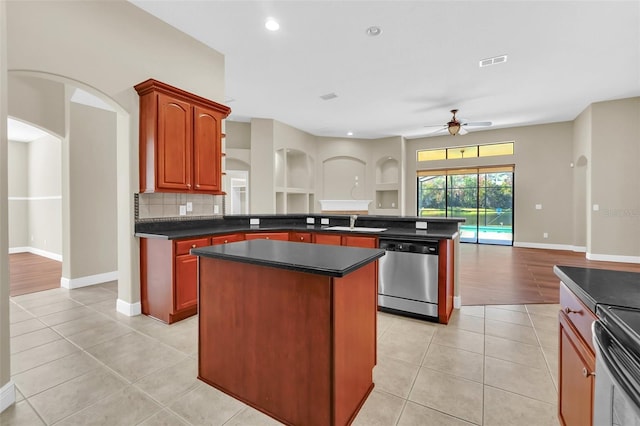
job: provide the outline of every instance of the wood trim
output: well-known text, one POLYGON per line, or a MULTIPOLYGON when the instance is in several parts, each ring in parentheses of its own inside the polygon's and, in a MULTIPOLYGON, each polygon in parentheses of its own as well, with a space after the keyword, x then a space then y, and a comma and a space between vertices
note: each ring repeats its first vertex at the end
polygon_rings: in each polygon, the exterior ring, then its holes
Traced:
POLYGON ((448 324, 453 308, 453 302, 454 266, 454 240, 439 240, 438 275, 438 321, 443 324, 448 324))
POLYGON ((222 114, 224 119, 231 113, 231 109, 227 106, 220 104, 216 102, 183 90, 165 83, 163 83, 154 79, 149 79, 134 86, 134 88, 140 97, 149 93, 158 92, 173 96, 177 96, 190 103, 197 104, 204 107, 213 109, 222 114))

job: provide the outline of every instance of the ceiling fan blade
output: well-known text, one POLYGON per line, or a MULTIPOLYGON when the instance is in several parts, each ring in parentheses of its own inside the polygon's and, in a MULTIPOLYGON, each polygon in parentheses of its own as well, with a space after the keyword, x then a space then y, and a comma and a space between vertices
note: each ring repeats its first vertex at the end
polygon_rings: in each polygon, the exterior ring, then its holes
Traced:
MULTIPOLYGON (((445 126, 440 126, 442 127, 438 129, 427 133, 426 132, 425 136, 428 135, 436 134, 437 133, 445 130, 448 128, 445 126)), ((425 126, 428 127, 435 127, 433 126, 425 126)))
POLYGON ((464 135, 468 133, 468 131, 463 127, 461 127, 458 132, 457 134, 460 135, 464 135))
POLYGON ((434 125, 426 125, 423 127, 440 127, 445 128, 448 126, 445 124, 436 124, 434 125))
POLYGON ((492 122, 486 121, 488 122, 464 122, 463 121, 462 126, 484 127, 487 127, 492 125, 492 122))

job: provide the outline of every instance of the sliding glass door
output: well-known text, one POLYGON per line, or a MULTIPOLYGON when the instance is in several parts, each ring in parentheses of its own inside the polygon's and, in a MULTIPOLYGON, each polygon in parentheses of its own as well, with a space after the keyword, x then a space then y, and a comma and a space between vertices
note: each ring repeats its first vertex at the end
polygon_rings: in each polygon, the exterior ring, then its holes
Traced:
POLYGON ((418 181, 418 215, 436 217, 461 217, 465 219, 465 223, 461 225, 461 242, 512 245, 513 237, 513 167, 496 168, 463 169, 419 172, 418 181))

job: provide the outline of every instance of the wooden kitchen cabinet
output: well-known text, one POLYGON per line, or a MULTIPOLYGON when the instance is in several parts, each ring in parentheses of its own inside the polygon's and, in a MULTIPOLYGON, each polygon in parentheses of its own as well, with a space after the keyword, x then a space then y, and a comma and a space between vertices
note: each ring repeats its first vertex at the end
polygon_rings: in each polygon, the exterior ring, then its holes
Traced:
POLYGON ((591 325, 597 318, 562 282, 560 288, 560 300, 561 310, 559 314, 559 372, 558 376, 559 388, 558 417, 562 425, 571 426, 592 425, 593 413, 595 357, 592 341, 591 325))
POLYGON ((222 120, 229 115, 230 109, 225 106, 160 82, 151 79, 134 86, 140 97, 140 192, 168 192, 222 194, 222 167, 221 162, 222 120))
POLYGON ((336 245, 342 245, 342 239, 341 235, 337 234, 329 234, 317 233, 313 235, 313 242, 317 244, 336 245))
POLYGON ((347 246, 359 247, 368 248, 378 248, 378 241, 376 237, 361 236, 347 235, 342 235, 342 245, 347 246))
POLYGON ((140 242, 141 260, 141 295, 142 313, 170 324, 193 315, 197 313, 197 257, 189 254, 190 249, 210 245, 212 240, 208 237, 176 241, 150 238, 141 238, 140 242))
POLYGON ((228 243, 245 240, 245 235, 243 234, 231 234, 227 235, 221 236, 216 236, 211 238, 211 245, 227 244, 228 243))
POLYGON ((247 233, 244 238, 247 240, 262 239, 275 240, 285 241, 289 241, 289 232, 258 232, 256 233, 247 233))
POLYGON ((289 241, 294 242, 300 242, 311 243, 312 241, 311 233, 290 232, 289 237, 289 241))

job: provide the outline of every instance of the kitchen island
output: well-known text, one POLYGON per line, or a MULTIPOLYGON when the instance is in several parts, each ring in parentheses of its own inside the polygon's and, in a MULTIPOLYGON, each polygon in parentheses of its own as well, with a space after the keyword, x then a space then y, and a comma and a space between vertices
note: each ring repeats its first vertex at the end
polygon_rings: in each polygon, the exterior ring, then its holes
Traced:
POLYGON ((198 378, 286 424, 293 425, 346 425, 352 421, 373 388, 372 372, 376 358, 377 259, 384 255, 384 250, 299 243, 259 239, 193 249, 191 253, 198 256, 199 347, 198 352, 198 378))

